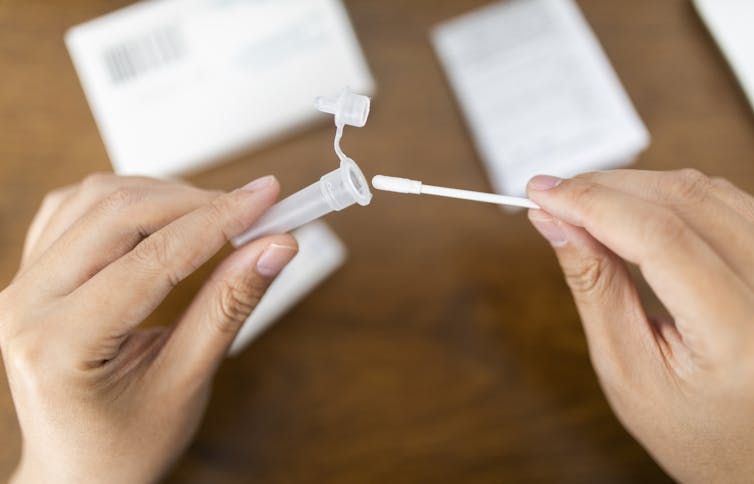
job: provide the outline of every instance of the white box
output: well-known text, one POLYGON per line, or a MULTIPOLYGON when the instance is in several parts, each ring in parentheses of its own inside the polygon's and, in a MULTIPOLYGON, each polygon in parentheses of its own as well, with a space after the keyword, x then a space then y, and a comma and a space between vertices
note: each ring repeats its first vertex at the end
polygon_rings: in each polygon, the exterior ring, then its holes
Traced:
POLYGON ((359 93, 372 94, 374 84, 341 0, 157 0, 141 2, 70 29, 66 36, 66 42, 116 173, 167 176, 187 173, 242 149, 258 145, 314 119, 313 99, 318 95, 335 94, 347 85, 359 93))

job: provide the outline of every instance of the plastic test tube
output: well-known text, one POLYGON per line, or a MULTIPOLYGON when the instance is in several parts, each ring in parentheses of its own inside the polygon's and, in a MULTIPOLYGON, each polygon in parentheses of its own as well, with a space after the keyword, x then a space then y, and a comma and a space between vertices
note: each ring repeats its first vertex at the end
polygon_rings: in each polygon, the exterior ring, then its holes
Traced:
POLYGON ((337 97, 318 97, 315 101, 315 107, 320 111, 334 115, 337 129, 334 145, 340 164, 339 168, 321 177, 319 181, 299 191, 273 206, 249 230, 231 240, 232 245, 237 248, 255 239, 269 235, 288 232, 334 211, 340 211, 356 203, 364 206, 370 203, 372 196, 366 179, 357 164, 343 153, 340 147, 340 140, 345 125, 362 127, 366 124, 370 109, 370 98, 353 93, 346 88, 337 97))
POLYGON ((239 247, 255 239, 269 235, 288 232, 334 211, 340 211, 356 203, 363 206, 368 205, 372 197, 368 184, 362 172, 353 160, 346 158, 341 163, 339 168, 321 177, 319 181, 297 192, 275 205, 248 230, 231 241, 234 247, 239 247))

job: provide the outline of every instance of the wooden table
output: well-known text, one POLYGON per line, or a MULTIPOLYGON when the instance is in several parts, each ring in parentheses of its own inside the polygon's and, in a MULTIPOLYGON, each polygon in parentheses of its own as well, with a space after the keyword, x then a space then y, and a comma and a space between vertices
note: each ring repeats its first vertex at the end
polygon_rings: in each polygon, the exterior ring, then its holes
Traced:
MULTIPOLYGON (((663 482, 668 479, 613 418, 591 370, 579 319, 550 249, 530 227, 523 214, 505 215, 494 207, 436 199, 410 199, 379 193, 368 209, 355 208, 328 219, 350 249, 349 263, 238 358, 228 361, 217 377, 213 399, 198 438, 167 481, 186 483, 297 482, 663 482)), ((653 135, 652 145, 637 164, 642 168, 671 169, 689 166, 730 178, 749 191, 754 190, 754 117, 732 76, 687 0, 580 0, 581 4, 653 135)), ((0 282, 7 283, 15 270, 25 230, 44 192, 110 166, 61 38, 66 28, 129 3, 125 1, 0 0, 0 282)), ((352 0, 346 2, 380 88, 368 128, 348 132, 347 147, 370 173, 382 171, 477 189, 491 188, 426 36, 431 25, 483 4, 485 0, 352 0)), ((306 184, 332 164, 332 127, 321 124, 276 145, 243 156, 191 180, 200 186, 229 189, 240 181, 271 172, 279 175, 286 193, 306 184)), ((0 480, 10 474, 19 453, 19 435, 5 381, 0 386, 0 480)), ((157 315, 170 322, 194 294, 206 270, 179 288, 157 315)))

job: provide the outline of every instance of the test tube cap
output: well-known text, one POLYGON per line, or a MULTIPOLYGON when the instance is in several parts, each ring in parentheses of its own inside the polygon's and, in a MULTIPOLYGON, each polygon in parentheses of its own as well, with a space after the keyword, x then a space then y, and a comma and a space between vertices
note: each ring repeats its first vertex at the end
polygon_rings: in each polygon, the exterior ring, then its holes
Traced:
POLYGON ((315 99, 315 107, 322 112, 335 115, 335 125, 347 125, 355 127, 364 127, 369 116, 371 101, 368 96, 356 94, 346 88, 336 97, 320 96, 315 99))

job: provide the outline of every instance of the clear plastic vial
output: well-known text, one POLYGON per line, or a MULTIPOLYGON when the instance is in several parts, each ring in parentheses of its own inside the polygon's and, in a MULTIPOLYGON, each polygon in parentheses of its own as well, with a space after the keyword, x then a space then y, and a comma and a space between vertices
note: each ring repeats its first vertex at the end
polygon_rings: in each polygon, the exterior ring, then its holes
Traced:
POLYGON ((339 168, 321 177, 319 181, 297 192, 275 205, 258 220, 249 230, 232 240, 233 247, 239 247, 255 239, 269 235, 288 232, 334 211, 340 211, 357 203, 363 206, 370 204, 372 195, 365 177, 354 161, 346 158, 339 168))
POLYGON ((344 125, 363 127, 366 123, 370 109, 370 101, 368 97, 355 94, 346 89, 336 98, 320 97, 315 100, 315 106, 321 111, 334 115, 337 128, 335 143, 335 150, 340 160, 339 168, 321 177, 319 181, 295 193, 273 206, 248 230, 231 241, 234 247, 239 247, 255 239, 269 235, 288 232, 334 211, 340 211, 355 204, 365 206, 370 203, 372 195, 365 177, 356 163, 345 155, 339 147, 344 125))

